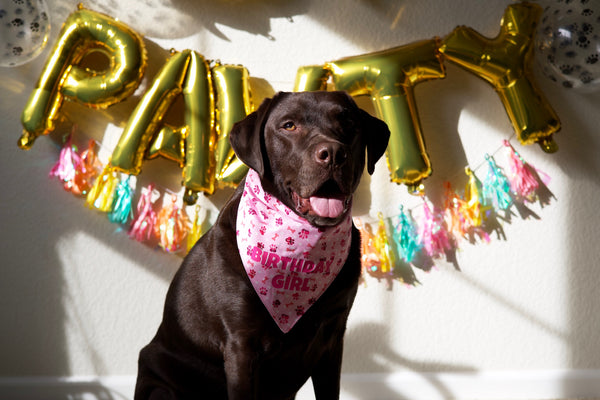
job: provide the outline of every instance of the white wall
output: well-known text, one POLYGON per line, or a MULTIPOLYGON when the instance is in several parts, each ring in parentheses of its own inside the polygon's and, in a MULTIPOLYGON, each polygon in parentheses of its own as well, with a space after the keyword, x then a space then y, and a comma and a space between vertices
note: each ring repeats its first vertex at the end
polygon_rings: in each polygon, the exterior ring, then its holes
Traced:
MULTIPOLYGON (((490 244, 464 242, 457 256, 459 269, 444 261, 429 273, 416 270, 421 286, 388 285, 370 278, 360 290, 350 318, 343 369, 345 373, 460 373, 504 371, 600 370, 600 303, 598 274, 600 218, 595 201, 600 195, 600 179, 598 94, 584 95, 563 89, 537 73, 538 82, 562 120, 562 130, 556 138, 561 150, 550 156, 535 146, 516 146, 526 160, 553 177, 549 185, 556 198, 548 207, 531 206, 536 216, 523 220, 517 213, 504 227, 506 239, 493 238, 490 244)), ((99 213, 86 208, 83 201, 64 191, 48 174, 60 151, 53 138, 40 137, 28 153, 15 146, 21 130, 19 116, 49 52, 48 47, 37 60, 18 68, 0 68, 1 154, 0 260, 2 275, 0 282, 0 377, 135 375, 138 351, 156 332, 167 286, 181 259, 132 241, 99 213)), ((153 0, 121 2, 94 0, 84 5, 124 21, 144 36, 149 55, 147 78, 151 78, 164 62, 170 48, 196 50, 207 58, 246 66, 252 75, 257 98, 276 90, 291 90, 297 67, 388 48, 449 33, 456 25, 467 25, 489 37, 495 36, 508 0, 332 1, 153 0)), ((482 164, 485 152, 495 152, 513 132, 498 97, 486 83, 456 67, 447 64, 447 79, 417 85, 416 96, 434 175, 426 181, 428 194, 439 199, 445 179, 458 188, 465 186, 464 166, 482 164)), ((389 180, 385 162, 380 162, 375 175, 362 183, 355 214, 395 215, 400 204, 410 207, 419 202, 389 180)), ((71 106, 66 112, 71 120, 80 123, 80 132, 112 144, 136 103, 136 97, 101 113, 71 106)), ((62 21, 76 8, 76 0, 50 0, 53 44, 62 21)), ((442 380, 424 382, 443 398, 452 397, 442 380)), ((143 173, 150 180, 164 165, 179 173, 173 164, 156 162, 160 167, 147 166, 143 173)), ((209 199, 217 208, 226 196, 226 191, 209 199)), ((178 179, 163 179, 174 190, 178 190, 178 179)), ((69 122, 58 129, 68 131, 69 122)), ((504 162, 502 151, 496 158, 504 162)))

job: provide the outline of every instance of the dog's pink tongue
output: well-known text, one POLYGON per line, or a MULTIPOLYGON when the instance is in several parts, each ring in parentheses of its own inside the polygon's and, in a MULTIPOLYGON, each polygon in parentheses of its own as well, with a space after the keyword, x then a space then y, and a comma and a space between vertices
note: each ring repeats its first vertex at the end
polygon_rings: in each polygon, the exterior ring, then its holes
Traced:
POLYGON ((331 218, 335 218, 339 216, 343 213, 344 209, 344 200, 340 199, 332 198, 325 198, 313 196, 309 199, 312 210, 321 217, 331 218))

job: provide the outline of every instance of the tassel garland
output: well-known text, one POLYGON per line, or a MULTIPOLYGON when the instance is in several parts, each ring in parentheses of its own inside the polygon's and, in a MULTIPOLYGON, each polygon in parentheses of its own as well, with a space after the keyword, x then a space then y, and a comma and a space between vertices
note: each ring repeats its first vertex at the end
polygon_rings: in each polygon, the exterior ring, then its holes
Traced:
POLYGON ((390 244, 388 238, 392 237, 402 259, 410 264, 416 261, 420 252, 434 260, 444 257, 452 257, 452 252, 457 251, 460 239, 467 238, 473 244, 476 237, 485 242, 490 242, 490 233, 501 228, 494 216, 498 210, 507 211, 514 205, 525 201, 531 202, 538 198, 543 206, 548 203, 551 194, 546 187, 547 194, 540 193, 543 185, 550 180, 548 176, 525 162, 508 141, 504 141, 504 146, 509 152, 509 164, 511 173, 506 176, 491 155, 485 154, 487 173, 482 183, 470 167, 464 169, 468 178, 463 197, 459 195, 448 181, 444 183, 443 209, 439 210, 425 199, 416 219, 401 206, 399 216, 385 218, 379 212, 377 220, 377 232, 373 235, 371 225, 355 218, 361 234, 363 269, 372 275, 376 272, 395 276, 393 270, 406 267, 401 264, 395 265, 393 252, 389 251, 390 244), (386 221, 394 218, 398 221, 391 235, 387 234, 386 221))
MULTIPOLYGON (((420 253, 433 260, 448 257, 457 249, 461 239, 476 236, 489 243, 489 230, 498 229, 495 212, 501 210, 507 212, 513 205, 522 206, 524 202, 539 200, 542 205, 548 204, 552 195, 546 187, 549 177, 526 162, 506 139, 501 146, 508 151, 508 175, 497 164, 493 156, 485 154, 487 173, 482 183, 468 166, 465 170, 468 178, 463 197, 455 192, 449 182, 444 182, 445 192, 441 210, 425 198, 416 219, 411 211, 401 206, 398 216, 387 218, 378 213, 376 230, 359 218, 354 218, 361 235, 361 263, 363 271, 376 278, 401 278, 402 270, 419 259, 420 253)), ((132 207, 135 195, 129 175, 123 179, 119 178, 121 174, 111 169, 109 165, 103 166, 96 153, 96 143, 91 139, 86 150, 79 154, 69 135, 49 176, 58 178, 66 190, 78 195, 86 196, 86 205, 106 213, 111 222, 124 225, 129 224, 128 234, 132 239, 142 242, 155 242, 166 252, 178 252, 185 247, 188 252, 204 233, 205 217, 200 206, 196 206, 190 220, 185 209, 179 205, 182 196, 171 195, 158 213, 154 210, 153 197, 158 192, 153 184, 141 189, 135 212, 132 207)), ((419 282, 411 278, 411 283, 419 282)))

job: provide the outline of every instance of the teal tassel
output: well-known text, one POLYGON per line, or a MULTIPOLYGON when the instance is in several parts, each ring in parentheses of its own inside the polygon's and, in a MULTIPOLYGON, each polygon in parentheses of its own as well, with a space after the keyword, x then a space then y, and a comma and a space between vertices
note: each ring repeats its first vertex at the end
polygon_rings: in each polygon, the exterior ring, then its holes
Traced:
POLYGON ((400 209, 399 221, 393 234, 394 238, 399 247, 402 258, 409 263, 413 261, 416 255, 421 249, 421 245, 418 239, 419 236, 415 221, 410 214, 405 212, 402 205, 400 209))
POLYGON ((497 165, 493 157, 486 154, 485 157, 487 161, 489 169, 483 184, 483 196, 485 205, 493 205, 496 209, 507 210, 513 203, 510 184, 507 177, 503 173, 501 168, 497 165))
POLYGON ((120 182, 116 190, 116 194, 113 206, 112 211, 108 213, 108 218, 111 223, 126 224, 133 216, 132 210, 133 190, 129 182, 130 178, 128 175, 127 179, 120 182))

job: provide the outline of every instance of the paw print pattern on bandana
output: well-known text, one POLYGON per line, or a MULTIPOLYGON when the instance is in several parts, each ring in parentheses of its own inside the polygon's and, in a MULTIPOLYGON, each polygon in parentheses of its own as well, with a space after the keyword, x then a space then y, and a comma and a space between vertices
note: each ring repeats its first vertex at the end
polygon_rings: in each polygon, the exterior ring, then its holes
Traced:
POLYGON ((240 254, 246 273, 259 297, 275 322, 283 332, 287 333, 327 289, 341 270, 348 256, 351 240, 352 221, 350 214, 339 225, 329 228, 315 228, 274 197, 263 191, 258 174, 251 169, 247 175, 243 195, 238 209, 237 226, 237 237, 238 249, 245 249, 240 254))

